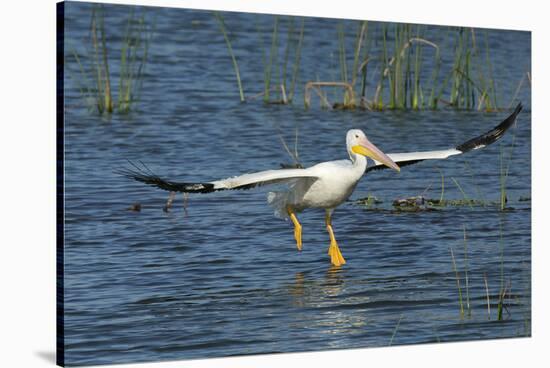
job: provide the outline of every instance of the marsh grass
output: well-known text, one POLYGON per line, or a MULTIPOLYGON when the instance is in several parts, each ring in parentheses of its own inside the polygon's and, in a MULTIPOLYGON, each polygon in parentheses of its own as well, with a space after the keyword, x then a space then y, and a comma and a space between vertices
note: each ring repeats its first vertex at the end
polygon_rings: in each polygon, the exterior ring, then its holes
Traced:
MULTIPOLYGON (((449 247, 451 258, 452 267, 458 295, 458 302, 460 317, 462 318, 466 317, 471 318, 472 316, 473 307, 470 301, 470 279, 468 239, 465 225, 463 225, 464 256, 463 263, 464 270, 460 273, 453 247, 449 247)), ((506 280, 504 262, 504 248, 505 244, 504 241, 502 217, 499 223, 499 239, 498 243, 499 259, 499 267, 498 274, 499 284, 498 293, 496 296, 496 321, 503 321, 505 318, 505 312, 509 317, 511 314, 509 307, 511 302, 515 301, 519 306, 525 303, 520 296, 512 294, 512 284, 510 279, 506 280)), ((483 277, 484 295, 486 307, 486 313, 488 321, 492 319, 492 306, 491 295, 487 273, 483 273, 483 277)), ((530 331, 530 317, 528 314, 524 316, 524 335, 529 337, 530 331)), ((527 291, 526 295, 530 295, 527 291)), ((529 302, 529 297, 526 302, 529 302)))
POLYGON ((265 104, 291 104, 294 98, 299 75, 301 55, 303 45, 305 22, 304 18, 286 17, 274 16, 272 28, 270 30, 270 42, 268 51, 264 44, 262 36, 263 32, 260 26, 256 25, 259 38, 260 49, 262 54, 263 72, 263 91, 252 97, 254 98, 262 96, 265 104), (283 36, 286 26, 286 38, 283 36))
POLYGON ((373 208, 378 204, 380 204, 384 202, 375 196, 371 194, 367 194, 367 196, 359 199, 355 202, 361 205, 363 205, 370 209, 373 208))
POLYGON ((458 189, 462 195, 462 196, 464 199, 464 203, 468 204, 472 210, 474 208, 472 205, 472 201, 466 194, 466 193, 460 184, 456 179, 451 177, 451 179, 458 189))
POLYGON ((271 46, 269 55, 267 63, 264 63, 264 102, 269 102, 272 74, 273 65, 276 61, 278 53, 278 39, 279 17, 277 16, 274 17, 273 29, 271 39, 271 46))
POLYGON ((503 240, 502 219, 499 224, 499 237, 500 259, 500 284, 499 297, 497 307, 497 320, 503 320, 504 301, 507 294, 508 287, 505 285, 504 272, 504 244, 503 240))
POLYGON ((311 104, 311 91, 314 90, 321 100, 324 105, 329 107, 343 109, 352 109, 356 107, 355 102, 355 95, 352 87, 349 83, 345 82, 308 82, 305 86, 304 99, 304 103, 307 109, 311 104), (350 97, 344 98, 343 104, 336 103, 332 106, 321 89, 323 87, 334 87, 341 88, 345 90, 345 95, 350 97))
POLYGON ((508 150, 507 157, 506 154, 504 145, 500 144, 500 152, 499 156, 500 168, 499 178, 500 190, 500 210, 505 211, 508 200, 507 195, 507 182, 509 175, 511 163, 512 162, 514 145, 515 145, 516 133, 515 129, 513 129, 512 136, 512 141, 508 150))
POLYGON ((442 170, 439 168, 436 169, 439 171, 441 179, 441 186, 439 202, 441 203, 444 201, 445 185, 445 177, 442 170))
POLYGON ((100 11, 96 12, 95 9, 92 15, 92 21, 91 30, 94 54, 97 88, 99 96, 98 99, 98 108, 100 112, 106 111, 110 114, 113 110, 113 105, 111 91, 109 67, 105 34, 103 7, 99 7, 100 11))
POLYGON ((111 114, 115 112, 124 114, 130 112, 131 108, 139 101, 148 54, 149 47, 153 33, 154 25, 150 25, 146 18, 145 11, 138 16, 132 8, 127 20, 121 44, 120 60, 110 58, 108 49, 113 47, 108 44, 105 27, 105 16, 102 5, 93 6, 91 15, 89 45, 88 51, 82 55, 74 48, 71 55, 78 71, 74 73, 68 68, 69 73, 77 81, 78 87, 90 111, 95 111, 101 114, 111 114), (113 95, 112 80, 112 64, 118 61, 118 79, 119 85, 117 101, 113 95), (75 74, 79 74, 78 78, 75 74))
POLYGON ((224 20, 222 16, 219 12, 213 12, 214 16, 217 21, 224 38, 227 48, 231 58, 236 78, 241 102, 245 101, 244 93, 242 84, 240 74, 238 63, 234 54, 230 39, 224 20))
POLYGON ((458 298, 460 313, 461 318, 468 317, 472 317, 472 309, 470 301, 470 287, 469 276, 468 245, 466 229, 465 225, 463 225, 463 234, 464 256, 464 261, 463 259, 464 267, 464 282, 465 300, 463 293, 463 288, 461 284, 461 279, 456 262, 454 252, 452 247, 450 247, 451 259, 454 273, 455 273, 456 286, 458 291, 458 298))
POLYGON ((295 18, 290 17, 289 22, 287 42, 283 67, 282 80, 283 103, 291 103, 295 94, 295 89, 298 78, 300 61, 304 35, 304 18, 299 19, 300 23, 298 31, 295 30, 295 18), (290 85, 287 87, 287 71, 289 60, 293 50, 294 55, 290 80, 290 85), (288 96, 284 95, 285 91, 288 91, 288 96))
POLYGON ((285 151, 291 159, 293 163, 289 165, 287 164, 281 164, 282 168, 305 168, 300 161, 298 150, 299 127, 296 125, 295 129, 293 150, 291 149, 287 143, 281 128, 277 124, 278 136, 285 151))
MULTIPOLYGON (((479 62, 479 56, 474 60, 472 56, 478 56, 476 45, 471 43, 469 33, 463 28, 456 29, 458 36, 455 42, 452 72, 441 81, 440 72, 442 61, 440 46, 436 43, 425 38, 426 27, 419 25, 413 26, 409 24, 381 24, 381 49, 378 57, 372 57, 367 50, 363 56, 363 62, 359 62, 363 44, 369 40, 368 22, 359 22, 355 45, 351 76, 346 62, 345 33, 343 22, 338 25, 338 49, 341 81, 324 82, 331 85, 337 83, 349 85, 343 97, 343 102, 334 104, 335 108, 345 109, 364 107, 373 110, 437 109, 440 101, 445 102, 449 106, 462 109, 471 109, 475 108, 476 90, 483 96, 489 96, 489 92, 483 90, 477 86, 473 76, 474 62, 479 62), (371 60, 379 60, 380 72, 374 94, 370 100, 366 93, 366 67, 371 60), (355 94, 356 82, 360 72, 364 78, 360 90, 361 104, 356 103, 355 94), (427 71, 424 65, 425 57, 433 57, 432 69, 427 71), (450 82, 451 86, 447 101, 443 96, 450 82), (432 49, 432 55, 425 56, 424 48, 432 49), (393 42, 389 41, 391 35, 393 42), (429 75, 428 79, 423 74, 429 75)), ((477 74, 482 79, 481 83, 485 86, 485 73, 481 72, 477 74)), ((491 65, 487 67, 477 66, 477 70, 491 69, 491 65)), ((494 91, 494 82, 488 84, 494 91)), ((306 101, 306 107, 310 106, 306 101)))
POLYGON ((444 200, 438 199, 427 199, 427 203, 432 206, 441 207, 462 207, 467 206, 471 208, 475 206, 485 207, 496 202, 489 202, 485 200, 477 199, 465 198, 463 199, 447 199, 449 200, 443 199, 444 200))
POLYGON ((388 346, 391 346, 393 343, 395 337, 399 328, 401 322, 404 316, 402 315, 400 315, 399 320, 398 320, 396 325, 393 331, 392 335, 388 344, 388 346))
MULTIPOLYGON (((418 25, 414 27, 408 24, 381 24, 381 49, 379 57, 381 69, 373 98, 369 101, 364 92, 365 86, 361 89, 362 100, 367 102, 368 108, 374 110, 392 109, 396 110, 413 109, 417 110, 426 108, 437 109, 440 101, 453 108, 470 110, 476 108, 491 111, 497 106, 495 85, 492 75, 492 66, 489 54, 487 36, 486 40, 485 59, 482 59, 475 40, 475 33, 473 29, 458 28, 454 33, 455 37, 453 63, 450 74, 441 80, 440 73, 442 62, 440 46, 436 43, 425 38, 425 26, 418 25), (426 46, 432 50, 433 58, 432 69, 427 71, 423 64, 426 46), (390 32, 393 38, 393 45, 388 41, 390 32), (445 92, 450 88, 448 98, 444 97, 445 92), (431 76, 423 79, 423 74, 431 76)), ((341 67, 343 80, 347 83, 347 70, 341 67)), ((340 54, 344 53, 344 47, 340 45, 340 54)), ((349 105, 345 99, 343 106, 349 105)), ((339 30, 339 35, 343 34, 343 30, 339 30)), ((340 44, 343 38, 339 36, 340 44)))
POLYGON ((127 26, 121 52, 118 103, 118 111, 124 113, 128 113, 133 103, 139 101, 140 93, 142 89, 143 75, 145 69, 152 32, 148 32, 146 20, 144 15, 136 17, 133 8, 127 23, 127 26))
POLYGON ((468 317, 471 317, 471 308, 470 301, 469 284, 468 263, 468 244, 466 231, 466 227, 467 226, 463 225, 464 250, 464 271, 465 277, 466 299, 466 308, 468 313, 468 317))
MULTIPOLYGON (((330 109, 407 110, 438 109, 442 107, 465 110, 494 111, 500 109, 491 56, 489 31, 462 27, 448 27, 447 32, 433 33, 430 26, 395 23, 376 23, 365 21, 337 22, 333 39, 335 56, 325 76, 304 82, 304 106, 310 109, 312 95, 319 96, 321 107, 330 109), (443 61, 443 50, 449 50, 450 59, 443 61), (331 90, 330 102, 325 89, 331 90)), ((268 31, 257 26, 263 65, 263 91, 253 97, 263 96, 264 103, 292 104, 297 86, 305 31, 304 19, 290 17, 274 16, 268 31), (263 34, 270 37, 268 45, 264 45, 263 34)), ((238 69, 225 27, 220 23, 233 62, 238 81, 240 80, 238 69)), ((512 97, 512 101, 516 99, 526 80, 530 81, 530 75, 527 71, 520 81, 512 97)), ((238 82, 239 94, 243 100, 242 85, 238 82)))
POLYGON ((527 72, 523 74, 513 95, 508 106, 509 109, 513 108, 514 103, 518 102, 517 97, 522 89, 525 81, 526 79, 529 80, 529 85, 530 83, 530 74, 531 73, 527 72))
POLYGON ((338 50, 338 62, 340 74, 340 80, 326 81, 307 82, 305 86, 304 99, 304 104, 307 109, 311 104, 311 91, 314 90, 321 99, 322 106, 341 110, 354 109, 360 107, 365 107, 366 81, 367 66, 370 60, 368 55, 369 37, 369 23, 366 21, 357 22, 357 28, 353 51, 351 69, 348 64, 348 56, 346 50, 345 22, 340 22, 337 28, 338 50), (334 86, 343 92, 341 102, 330 103, 321 89, 334 86), (361 85, 359 94, 361 97, 361 103, 358 101, 356 89, 357 83, 361 76, 361 85))
POLYGON ((462 290, 459 273, 457 267, 453 249, 454 248, 450 247, 450 251, 452 263, 453 271, 455 274, 456 285, 458 293, 458 300, 459 304, 460 316, 462 319, 464 316, 464 307, 462 290))
POLYGON ((484 282, 486 294, 487 310, 487 315, 489 321, 491 318, 491 305, 489 289, 487 278, 487 276, 484 272, 484 282))
POLYGON ((473 171, 467 160, 465 158, 464 163, 464 165, 466 169, 466 172, 469 174, 471 182, 473 183, 477 196, 483 203, 487 203, 485 197, 476 181, 476 176, 475 176, 473 171))

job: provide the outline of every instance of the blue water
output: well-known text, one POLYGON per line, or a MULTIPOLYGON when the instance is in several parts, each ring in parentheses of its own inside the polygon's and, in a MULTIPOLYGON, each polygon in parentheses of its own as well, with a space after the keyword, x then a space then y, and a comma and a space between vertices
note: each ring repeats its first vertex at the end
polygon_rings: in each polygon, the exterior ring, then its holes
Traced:
MULTIPOLYGON (((156 23, 140 100, 128 115, 103 116, 89 112, 79 90, 79 68, 67 61, 65 87, 65 360, 68 365, 79 365, 198 358, 263 353, 303 351, 530 336, 531 306, 531 133, 530 90, 527 80, 516 98, 525 104, 516 128, 495 145, 451 159, 405 167, 399 175, 389 170, 367 173, 352 195, 334 214, 333 225, 347 264, 339 269, 331 267, 327 254, 328 240, 322 211, 308 210, 299 216, 303 229, 303 252, 296 251, 291 223, 276 219, 266 201, 267 188, 189 196, 184 210, 184 199, 178 194, 171 212, 162 212, 168 193, 117 176, 113 170, 127 166, 126 159, 143 161, 158 174, 175 180, 206 181, 269 168, 292 162, 277 136, 280 130, 291 148, 297 128, 299 160, 307 166, 323 160, 346 158, 345 133, 349 128, 360 128, 385 152, 446 149, 488 130, 507 116, 508 112, 483 113, 450 110, 393 112, 325 111, 315 102, 310 110, 303 109, 303 86, 308 80, 333 80, 339 78, 337 26, 341 21, 307 18, 297 96, 293 105, 267 105, 259 99, 241 104, 225 42, 211 13, 149 7, 147 17, 156 23), (439 199, 443 175, 445 199, 463 199, 454 178, 468 197, 488 201, 488 206, 451 206, 435 211, 400 213, 392 209, 393 199, 419 195, 439 199), (493 205, 500 197, 501 156, 510 154, 506 212, 493 205), (466 314, 461 318, 457 284, 450 249, 455 256, 466 314), (496 320, 500 288, 506 288, 502 321, 496 320), (383 202, 370 208, 356 202, 370 194, 383 202), (126 210, 134 203, 142 204, 140 213, 126 210)), ((273 17, 228 12, 225 16, 241 71, 247 97, 263 91, 262 41, 269 48, 273 17)), ((500 104, 507 107, 523 74, 530 69, 530 33, 489 30, 488 35, 500 104)), ((90 4, 66 3, 66 53, 69 61, 74 49, 83 54, 89 45, 90 4)), ((110 58, 118 59, 120 39, 129 10, 122 6, 107 6, 105 18, 110 58)), ((349 63, 357 24, 348 22, 346 28, 349 63)), ((440 43, 449 38, 445 28, 432 28, 429 34, 440 43)), ((452 43, 448 41, 443 63, 449 67, 452 43)), ((338 93, 327 93, 332 102, 338 99, 338 93)), ((370 96, 377 80, 367 85, 370 96)), ((112 62, 112 74, 117 76, 116 62, 112 62)))

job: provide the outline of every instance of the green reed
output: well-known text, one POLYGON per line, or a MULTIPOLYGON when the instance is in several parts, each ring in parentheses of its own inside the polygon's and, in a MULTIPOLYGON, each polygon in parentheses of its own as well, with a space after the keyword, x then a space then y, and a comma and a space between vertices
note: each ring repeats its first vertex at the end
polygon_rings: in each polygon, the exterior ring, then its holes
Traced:
POLYGON ((489 289, 487 278, 487 276, 488 275, 484 274, 484 282, 486 294, 487 312, 487 317, 489 321, 491 318, 491 305, 489 289))
POLYGON ((440 202, 443 202, 444 198, 445 186, 445 178, 443 172, 439 169, 438 169, 440 173, 441 179, 441 187, 440 198, 440 202))
POLYGON ((469 260, 468 255, 468 245, 466 228, 463 223, 463 233, 464 255, 464 288, 461 284, 461 279, 456 262, 454 252, 452 247, 448 248, 450 249, 452 265, 455 276, 456 284, 458 292, 458 298, 460 313, 461 318, 467 317, 471 317, 472 313, 472 310, 470 302, 470 296, 469 269, 468 265, 469 260), (464 301, 463 288, 465 292, 465 299, 464 301))
POLYGON ((469 284, 468 263, 468 245, 467 238, 466 227, 463 223, 463 228, 464 250, 464 269, 465 277, 466 299, 466 308, 468 312, 468 317, 471 317, 470 295, 469 290, 469 284))
POLYGON ((379 110, 386 109, 438 109, 440 102, 457 109, 473 110, 474 109, 490 111, 499 108, 489 48, 488 33, 485 33, 485 48, 483 51, 477 46, 474 29, 458 28, 451 34, 454 38, 452 67, 450 73, 442 78, 440 77, 442 65, 441 48, 437 43, 424 37, 426 26, 418 25, 414 28, 407 24, 381 24, 381 31, 380 70, 375 94, 368 108, 379 110), (428 57, 433 57, 431 70, 424 66, 423 61, 428 57), (432 48, 433 56, 424 52, 426 47, 432 48), (393 44, 388 43, 389 31, 393 36, 393 44), (431 86, 427 88, 422 83, 427 83, 431 86))
POLYGON ((223 36, 226 43, 227 48, 231 58, 236 78, 241 102, 245 101, 244 93, 240 75, 239 67, 235 56, 224 20, 222 16, 219 12, 214 12, 214 16, 218 23, 223 36))
POLYGON ((488 34, 487 30, 485 33, 485 49, 481 50, 478 46, 475 29, 458 28, 455 38, 456 38, 453 66, 451 73, 451 89, 449 95, 448 101, 443 100, 453 107, 460 109, 472 110, 473 109, 491 111, 498 109, 498 102, 496 96, 496 89, 493 77, 493 68, 490 57, 488 34))
POLYGON ((458 292, 458 298, 460 310, 460 315, 462 319, 464 316, 464 306, 463 301, 462 288, 460 282, 460 278, 457 267, 456 262, 454 255, 453 249, 454 248, 450 247, 451 258, 452 262, 453 270, 455 274, 455 278, 458 292))
POLYGON ((499 160, 500 164, 499 182, 500 186, 500 210, 502 211, 506 209, 507 197, 507 180, 509 176, 510 168, 513 156, 513 151, 515 143, 516 135, 515 128, 512 133, 512 141, 509 148, 507 157, 504 156, 506 155, 504 146, 501 143, 500 148, 499 160))
POLYGON ((108 60, 105 35, 103 7, 94 7, 92 12, 91 27, 91 36, 93 48, 93 63, 92 68, 94 72, 96 91, 96 102, 98 111, 101 113, 105 112, 112 113, 113 109, 108 60))
POLYGON ((259 24, 257 24, 257 31, 259 35, 260 49, 262 54, 263 72, 263 91, 252 97, 253 99, 262 95, 264 103, 273 104, 290 104, 293 100, 298 80, 305 28, 303 19, 292 17, 283 18, 275 15, 272 27, 269 32, 270 36, 269 50, 266 50, 262 36, 263 32, 259 24), (296 19, 300 19, 298 27, 296 25, 296 19), (286 41, 283 33, 286 28, 286 41), (283 49, 282 58, 280 54, 283 49), (277 99, 272 97, 277 95, 277 99))
POLYGON ((502 219, 499 224, 499 235, 500 257, 500 283, 499 298, 497 306, 497 320, 501 321, 503 319, 503 315, 504 299, 506 295, 507 289, 505 286, 504 273, 504 244, 503 240, 502 219))
POLYGON ((278 35, 279 17, 275 15, 272 34, 271 39, 271 46, 268 61, 264 68, 264 102, 269 102, 270 92, 271 87, 272 71, 273 65, 277 57, 278 53, 278 35))
POLYGON ((346 60, 345 37, 344 25, 342 21, 338 26, 337 30, 339 49, 339 60, 341 76, 341 81, 348 83, 347 61, 346 60))
POLYGON ((300 28, 297 42, 294 51, 294 61, 292 69, 292 74, 290 91, 289 96, 289 101, 292 102, 295 93, 295 89, 298 77, 301 54, 303 44, 304 32, 304 20, 302 17, 300 24, 300 28))
POLYGON ((127 23, 126 31, 121 51, 119 84, 118 105, 118 112, 129 113, 132 103, 139 100, 141 89, 142 91, 143 74, 145 70, 152 33, 147 31, 147 25, 144 14, 136 18, 133 9, 127 23))
POLYGON ((473 209, 473 207, 471 203, 472 201, 466 194, 462 187, 457 180, 453 177, 451 177, 451 179, 457 187, 463 196, 464 202, 469 204, 470 208, 473 209))
POLYGON ((401 322, 404 316, 401 314, 394 329, 392 333, 392 335, 388 344, 388 346, 391 346, 393 343, 395 337, 399 328, 401 322))
MULTIPOLYGON (((478 31, 472 28, 460 27, 448 28, 446 32, 430 33, 430 26, 395 23, 370 23, 366 21, 337 22, 334 37, 335 62, 324 72, 329 78, 318 77, 304 82, 304 103, 307 109, 310 105, 312 93, 320 97, 321 106, 338 109, 405 110, 437 109, 443 107, 465 110, 493 111, 499 109, 497 87, 494 77, 488 31, 478 31), (444 64, 442 56, 444 50, 451 49, 449 62, 444 64), (329 88, 341 94, 342 99, 337 93, 329 96, 337 102, 330 102, 325 90, 329 88), (371 51, 371 44, 375 45, 375 51, 371 51)), ((291 17, 274 16, 268 31, 257 26, 263 58, 263 91, 255 96, 263 96, 263 102, 291 104, 295 95, 302 56, 305 27, 304 20, 291 17), (263 35, 269 35, 268 47, 263 47, 263 35)), ((237 63, 225 27, 220 22, 237 77, 241 100, 244 99, 237 63)), ((527 73, 518 86, 514 98, 517 96, 525 78, 531 78, 527 73)))
POLYGON ((81 78, 76 78, 83 98, 91 111, 96 110, 99 114, 128 113, 133 105, 139 100, 139 95, 142 88, 143 77, 148 56, 148 50, 154 28, 147 23, 145 13, 137 17, 133 8, 130 12, 122 39, 121 55, 119 60, 111 59, 108 52, 108 44, 105 27, 105 16, 102 5, 93 6, 90 24, 90 46, 87 53, 79 54, 76 49, 72 49, 72 57, 77 67, 81 78), (119 76, 118 74, 119 89, 116 103, 113 96, 111 68, 112 64, 118 62, 119 76))
POLYGON ((440 49, 437 44, 424 38, 425 27, 419 25, 413 30, 413 26, 406 24, 393 24, 393 33, 394 37, 393 52, 390 51, 387 40, 388 28, 382 26, 382 70, 371 107, 380 110, 387 108, 401 110, 412 108, 417 110, 425 108, 427 98, 430 106, 434 109, 435 103, 436 85, 441 64, 440 49), (424 71, 423 63, 425 46, 434 49, 434 67, 431 73, 432 87, 430 96, 425 98, 422 75, 424 71), (388 87, 388 101, 384 103, 384 85, 387 81, 388 87))

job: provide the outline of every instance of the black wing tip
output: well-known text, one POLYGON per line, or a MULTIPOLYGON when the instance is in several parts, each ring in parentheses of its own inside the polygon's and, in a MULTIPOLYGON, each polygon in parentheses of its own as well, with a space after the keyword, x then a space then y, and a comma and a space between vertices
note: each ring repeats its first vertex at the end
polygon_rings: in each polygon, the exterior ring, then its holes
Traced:
POLYGON ((516 107, 515 110, 513 114, 517 115, 523 108, 523 106, 521 102, 521 100, 516 107))
POLYGON ((128 160, 128 163, 134 168, 123 168, 114 170, 114 173, 136 181, 140 182, 165 190, 173 192, 196 193, 207 193, 215 191, 213 183, 179 183, 166 180, 153 173, 145 164, 140 161, 139 160, 140 166, 128 160))
MULTIPOLYGON (((497 126, 490 131, 482 135, 472 139, 454 148, 464 153, 470 151, 476 148, 480 148, 493 143, 502 137, 507 130, 511 127, 516 120, 518 115, 522 111, 523 107, 522 102, 519 102, 512 113, 503 121, 497 126)), ((396 164, 400 167, 411 165, 423 161, 423 159, 416 160, 412 160, 399 162, 396 164)), ((389 167, 382 165, 368 166, 365 172, 381 170, 389 167)))
POLYGON ((479 136, 469 140, 455 147, 455 148, 463 153, 465 153, 475 149, 484 147, 493 143, 500 139, 505 133, 515 122, 519 113, 520 113, 523 108, 522 102, 519 102, 513 112, 505 119, 501 123, 491 130, 479 136))

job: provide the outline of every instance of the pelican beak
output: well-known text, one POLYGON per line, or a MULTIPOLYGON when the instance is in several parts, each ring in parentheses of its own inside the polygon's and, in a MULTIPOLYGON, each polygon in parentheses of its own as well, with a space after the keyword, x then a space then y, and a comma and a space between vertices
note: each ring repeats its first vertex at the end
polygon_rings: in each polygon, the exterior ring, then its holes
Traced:
POLYGON ((352 147, 352 152, 368 157, 393 169, 399 172, 400 168, 390 157, 385 154, 380 150, 366 138, 362 138, 359 144, 352 147))

